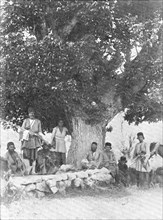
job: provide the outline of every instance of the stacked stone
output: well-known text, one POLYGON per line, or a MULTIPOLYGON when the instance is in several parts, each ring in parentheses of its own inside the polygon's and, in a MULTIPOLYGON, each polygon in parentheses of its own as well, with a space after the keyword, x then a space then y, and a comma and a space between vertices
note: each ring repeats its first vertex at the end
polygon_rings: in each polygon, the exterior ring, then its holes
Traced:
POLYGON ((87 187, 89 187, 93 188, 93 186, 99 182, 106 182, 109 184, 112 180, 109 169, 103 168, 102 169, 98 169, 82 171, 75 172, 71 171, 67 172, 66 168, 65 170, 61 169, 60 170, 57 174, 53 175, 37 175, 33 176, 17 177, 13 177, 8 181, 7 186, 11 193, 13 190, 13 194, 17 192, 22 193, 22 195, 34 196, 39 197, 43 197, 47 194, 53 194, 60 193, 64 195, 65 194, 67 189, 70 188, 79 188, 83 189, 87 187))

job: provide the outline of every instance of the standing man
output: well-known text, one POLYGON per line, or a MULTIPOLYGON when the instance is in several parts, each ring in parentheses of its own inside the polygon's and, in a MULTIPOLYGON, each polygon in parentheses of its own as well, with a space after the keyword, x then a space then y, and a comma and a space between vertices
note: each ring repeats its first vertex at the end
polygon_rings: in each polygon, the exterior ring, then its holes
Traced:
POLYGON ((64 123, 62 119, 61 118, 58 122, 58 126, 55 127, 52 132, 51 140, 51 144, 55 150, 58 162, 57 161, 57 166, 61 166, 62 164, 66 164, 66 148, 65 137, 68 133, 68 130, 65 126, 64 128, 64 123))
POLYGON ((149 150, 146 142, 144 142, 144 134, 142 132, 138 132, 140 133, 137 133, 137 138, 139 141, 140 142, 136 144, 133 156, 133 159, 135 159, 135 167, 137 174, 137 186, 140 187, 144 186, 146 182, 148 185, 149 181, 149 164, 148 160, 149 156, 149 150))
POLYGON ((25 119, 23 123, 21 131, 22 133, 22 139, 21 137, 22 144, 21 148, 23 151, 23 158, 29 160, 30 166, 32 166, 32 170, 34 174, 35 172, 35 163, 37 155, 37 151, 40 146, 41 148, 41 141, 40 136, 42 133, 41 124, 40 120, 36 119, 35 117, 35 113, 34 109, 30 107, 29 109, 28 107, 28 112, 29 118, 25 119))

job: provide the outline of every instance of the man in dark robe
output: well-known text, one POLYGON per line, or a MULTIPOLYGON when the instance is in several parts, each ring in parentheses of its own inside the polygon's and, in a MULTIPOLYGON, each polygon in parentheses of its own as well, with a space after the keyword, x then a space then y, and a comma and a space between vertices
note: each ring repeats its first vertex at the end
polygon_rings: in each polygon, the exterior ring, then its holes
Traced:
POLYGON ((126 163, 127 163, 126 157, 122 156, 119 161, 118 164, 118 172, 119 182, 121 182, 124 186, 128 186, 128 181, 129 183, 128 178, 128 167, 126 163))
POLYGON ((42 147, 43 148, 39 150, 37 154, 36 163, 36 173, 44 175, 42 174, 55 174, 58 170, 57 164, 57 160, 56 153, 52 151, 50 151, 50 147, 47 143, 43 142, 42 147))

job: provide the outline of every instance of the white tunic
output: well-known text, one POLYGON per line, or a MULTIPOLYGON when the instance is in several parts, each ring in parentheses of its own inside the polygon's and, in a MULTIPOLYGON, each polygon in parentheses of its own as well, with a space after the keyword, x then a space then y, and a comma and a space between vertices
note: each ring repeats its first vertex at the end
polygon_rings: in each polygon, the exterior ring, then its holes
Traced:
POLYGON ((60 127, 55 127, 53 130, 52 134, 51 141, 52 142, 55 136, 56 144, 55 151, 57 152, 66 153, 66 150, 65 137, 68 131, 66 127, 63 127, 62 133, 59 128, 60 127))
POLYGON ((135 162, 134 166, 131 167, 134 167, 135 165, 135 169, 138 171, 143 172, 148 172, 150 171, 149 162, 145 161, 147 160, 147 157, 148 159, 150 154, 149 151, 149 147, 146 142, 141 142, 143 143, 138 143, 136 144, 133 157, 135 158, 135 162), (145 159, 144 164, 141 160, 140 157, 138 157, 136 156, 142 152, 144 152, 144 155, 146 160, 145 159), (145 167, 143 166, 146 165, 145 167))

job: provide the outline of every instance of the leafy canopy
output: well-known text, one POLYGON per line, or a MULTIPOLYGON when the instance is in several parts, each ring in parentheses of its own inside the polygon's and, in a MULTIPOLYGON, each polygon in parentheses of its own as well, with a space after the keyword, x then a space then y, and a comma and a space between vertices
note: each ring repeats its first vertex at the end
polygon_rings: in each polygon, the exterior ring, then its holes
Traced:
POLYGON ((6 0, 3 6, 3 16, 1 43, 2 55, 1 66, 4 85, 3 96, 3 106, 5 114, 5 118, 17 124, 21 124, 29 106, 34 106, 38 116, 41 120, 45 130, 51 130, 56 122, 58 117, 62 117, 66 122, 68 127, 71 127, 71 118, 76 115, 82 117, 87 123, 96 124, 106 119, 108 109, 114 107, 102 101, 102 97, 108 92, 114 90, 113 97, 114 102, 120 101, 120 107, 116 108, 114 112, 126 110, 126 114, 125 118, 130 122, 155 121, 159 120, 161 116, 161 109, 162 103, 160 94, 161 88, 162 55, 161 51, 162 31, 162 20, 161 1, 154 2, 150 0, 146 1, 134 0, 100 1, 63 1, 41 0, 6 0))

